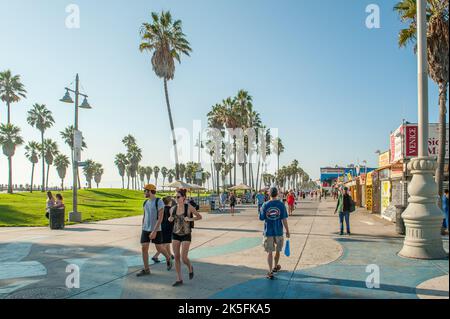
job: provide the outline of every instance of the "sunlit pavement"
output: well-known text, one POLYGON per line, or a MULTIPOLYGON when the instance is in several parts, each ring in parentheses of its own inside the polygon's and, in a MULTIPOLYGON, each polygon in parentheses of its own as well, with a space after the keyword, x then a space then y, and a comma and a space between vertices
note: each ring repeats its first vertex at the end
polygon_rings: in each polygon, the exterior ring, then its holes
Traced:
MULTIPOLYGON (((325 298, 449 298, 448 260, 423 261, 406 259, 396 256, 402 245, 402 237, 395 234, 395 225, 361 210, 351 215, 352 235, 339 236, 338 231, 338 217, 333 214, 335 202, 305 200, 300 203, 289 223, 291 230, 291 257, 281 257, 282 270, 273 281, 265 279, 266 269, 266 256, 262 247, 262 234, 263 224, 258 220, 255 206, 238 207, 240 211, 234 216, 227 214, 203 214, 204 220, 196 222, 190 254, 194 266, 195 278, 190 282, 187 269, 183 266, 184 285, 174 289, 171 285, 176 279, 174 270, 167 272, 164 262, 151 266, 152 275, 142 278, 134 276, 142 267, 139 244, 142 216, 85 224, 67 226, 65 230, 52 231, 47 228, 0 228, 0 298, 199 298, 286 298, 290 299, 325 298), (68 265, 76 265, 80 270, 79 288, 67 288, 66 281, 72 268, 66 269, 68 265)), ((444 247, 448 252, 448 237, 444 237, 444 247)), ((156 250, 152 246, 150 256, 156 250)))

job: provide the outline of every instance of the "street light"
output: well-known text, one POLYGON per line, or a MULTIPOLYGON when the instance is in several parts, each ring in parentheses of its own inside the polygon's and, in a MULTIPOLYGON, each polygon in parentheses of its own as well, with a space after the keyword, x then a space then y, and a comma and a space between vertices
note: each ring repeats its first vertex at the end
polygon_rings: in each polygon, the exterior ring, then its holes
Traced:
POLYGON ((427 41, 426 0, 417 0, 417 48, 418 72, 418 157, 412 159, 408 164, 408 168, 411 172, 413 177, 408 188, 409 195, 408 206, 402 215, 406 228, 406 234, 403 247, 399 254, 400 256, 419 259, 440 259, 448 256, 444 249, 440 232, 442 217, 442 213, 437 204, 438 198, 438 189, 432 173, 436 171, 437 165, 436 160, 428 155, 428 96, 427 41))
POLYGON ((78 131, 78 108, 88 109, 92 108, 87 100, 88 96, 79 92, 79 76, 77 73, 75 83, 75 90, 65 87, 66 92, 64 96, 60 101, 66 103, 74 103, 75 109, 75 118, 73 136, 73 192, 73 211, 69 213, 69 221, 78 222, 82 222, 81 214, 77 208, 78 174, 78 170, 81 152, 82 137, 81 132, 78 131), (85 97, 81 105, 78 105, 79 100, 79 96, 85 97), (75 101, 73 101, 71 96, 69 92, 75 93, 75 101))

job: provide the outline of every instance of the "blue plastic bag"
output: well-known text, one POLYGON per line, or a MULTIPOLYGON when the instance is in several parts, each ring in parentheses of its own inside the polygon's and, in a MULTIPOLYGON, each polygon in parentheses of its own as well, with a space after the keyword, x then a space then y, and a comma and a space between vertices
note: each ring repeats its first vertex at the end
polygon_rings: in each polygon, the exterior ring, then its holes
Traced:
POLYGON ((285 248, 285 252, 284 250, 286 256, 289 257, 290 255, 290 241, 289 238, 286 242, 285 248))

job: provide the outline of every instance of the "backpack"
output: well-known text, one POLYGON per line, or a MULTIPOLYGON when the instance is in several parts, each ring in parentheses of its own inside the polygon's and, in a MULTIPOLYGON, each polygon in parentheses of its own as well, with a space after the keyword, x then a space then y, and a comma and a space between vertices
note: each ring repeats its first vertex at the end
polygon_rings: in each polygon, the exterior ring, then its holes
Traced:
POLYGON ((351 213, 355 211, 356 209, 355 201, 351 198, 350 199, 350 205, 349 212, 351 213))
MULTIPOLYGON (((185 209, 184 210, 184 216, 187 217, 188 217, 188 208, 189 204, 184 204, 185 209)), ((188 222, 190 223, 190 227, 191 229, 195 228, 195 223, 194 221, 190 221, 192 222, 188 222)), ((175 217, 176 213, 176 211, 175 209, 172 215, 172 217, 175 217)))
MULTIPOLYGON (((155 202, 156 208, 158 208, 158 205, 160 198, 156 197, 156 204, 155 202)), ((145 206, 149 200, 147 200, 149 199, 145 200, 143 204, 143 208, 145 208, 145 206)))

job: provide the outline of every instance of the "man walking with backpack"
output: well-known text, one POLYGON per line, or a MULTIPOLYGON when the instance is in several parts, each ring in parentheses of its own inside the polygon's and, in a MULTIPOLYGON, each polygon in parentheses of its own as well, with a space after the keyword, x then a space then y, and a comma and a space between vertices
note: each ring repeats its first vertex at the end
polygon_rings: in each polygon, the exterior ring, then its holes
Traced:
POLYGON ((280 254, 283 248, 284 243, 283 230, 283 225, 286 230, 286 237, 290 238, 289 228, 287 221, 288 216, 285 205, 278 198, 278 190, 276 187, 272 187, 269 192, 270 194, 271 200, 267 202, 262 206, 259 217, 261 221, 265 221, 264 232, 264 240, 263 244, 265 250, 268 254, 268 260, 269 271, 265 277, 269 279, 274 279, 274 272, 277 272, 281 270, 281 266, 279 264, 280 254), (274 258, 272 252, 276 252, 274 258))
POLYGON ((149 247, 150 243, 154 243, 156 248, 159 253, 165 256, 168 270, 172 269, 172 260, 170 255, 163 244, 163 240, 161 224, 164 216, 164 202, 160 199, 156 197, 156 185, 149 184, 144 187, 145 198, 146 198, 143 206, 144 210, 143 222, 141 238, 142 253, 144 268, 136 275, 139 277, 149 275, 151 274, 149 264, 149 247))
POLYGON ((344 235, 344 219, 346 225, 347 235, 351 235, 350 228, 350 213, 354 211, 355 210, 354 203, 351 197, 348 192, 348 188, 344 187, 342 192, 342 187, 338 196, 338 198, 337 205, 334 213, 335 215, 338 211, 339 213, 340 227, 340 235, 344 235))

